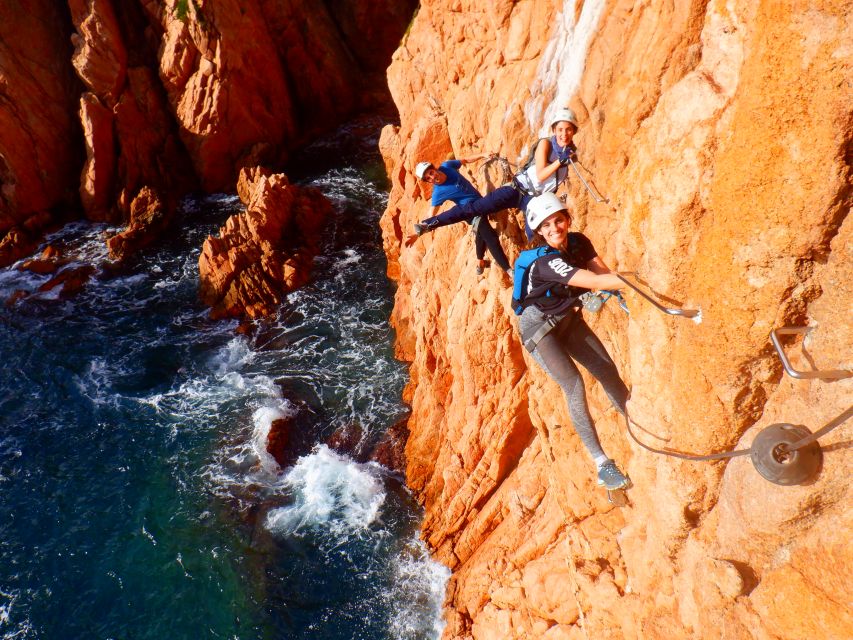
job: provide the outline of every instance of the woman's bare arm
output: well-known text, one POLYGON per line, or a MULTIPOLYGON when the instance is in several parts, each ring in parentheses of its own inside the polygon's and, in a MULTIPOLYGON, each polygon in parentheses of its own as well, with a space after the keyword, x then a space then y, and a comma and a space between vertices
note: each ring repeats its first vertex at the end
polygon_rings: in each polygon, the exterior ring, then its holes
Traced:
POLYGON ((613 272, 598 274, 586 269, 578 269, 571 277, 568 282, 571 286, 589 289, 606 290, 620 289, 626 286, 624 282, 613 272))
POLYGON ((558 170, 560 166, 559 160, 549 163, 548 156, 551 150, 551 144, 550 139, 546 138, 540 140, 537 146, 535 154, 536 173, 537 179, 541 184, 548 178, 558 170))

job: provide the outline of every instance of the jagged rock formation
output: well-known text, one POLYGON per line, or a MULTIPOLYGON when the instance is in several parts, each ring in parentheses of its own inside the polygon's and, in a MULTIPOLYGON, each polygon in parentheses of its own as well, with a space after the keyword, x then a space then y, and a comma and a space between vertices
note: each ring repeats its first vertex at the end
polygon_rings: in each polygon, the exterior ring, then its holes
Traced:
MULTIPOLYGON (((231 191, 241 167, 286 163, 291 152, 359 112, 383 109, 390 101, 382 73, 414 10, 415 0, 352 3, 287 0, 130 0, 68 0, 68 9, 40 0, 24 5, 16 0, 0 0, 0 182, 0 266, 31 252, 39 230, 60 218, 58 208, 69 218, 79 206, 90 220, 124 223, 129 221, 136 197, 143 196, 136 210, 149 208, 153 198, 159 203, 161 223, 150 228, 152 235, 169 224, 177 198, 199 184, 207 191, 231 191)), ((123 244, 124 255, 151 239, 123 244)), ((144 231, 136 226, 131 233, 139 238, 144 231)))
MULTIPOLYGON (((639 274, 673 304, 702 309, 702 324, 663 315, 635 295, 627 294, 630 317, 611 307, 590 319, 632 390, 631 411, 647 444, 700 454, 747 446, 762 427, 782 421, 818 429, 853 405, 853 381, 798 381, 785 377, 768 339, 772 327, 812 324, 804 355, 791 342, 787 347, 799 368, 853 369, 851 184, 853 41, 853 3, 820 1, 808 4, 694 2, 637 6, 635 2, 498 2, 434 0, 423 5, 389 70, 389 83, 401 115, 400 128, 387 127, 380 141, 393 188, 382 224, 390 274, 400 282, 393 316, 399 356, 413 362, 406 395, 413 407, 407 451, 407 479, 426 508, 423 535, 454 574, 448 589, 446 638, 846 638, 853 634, 851 596, 850 424, 822 439, 826 453, 821 476, 806 486, 782 487, 763 480, 743 456, 726 463, 693 463, 653 454, 634 445, 599 387, 587 379, 588 396, 605 449, 627 469, 634 482, 629 507, 615 508, 595 485, 591 465, 569 421, 561 391, 522 350, 509 306, 510 292, 497 273, 477 279, 473 250, 464 225, 439 230, 405 250, 401 240, 427 209, 427 192, 412 174, 417 160, 495 150, 515 161, 542 123, 544 105, 569 103, 581 116, 580 158, 611 205, 596 204, 575 179, 570 188, 576 226, 590 236, 607 263, 639 274)), ((503 244, 515 254, 522 242, 513 213, 497 216, 503 244)))
MULTIPOLYGON (((81 201, 89 219, 116 222, 127 221, 133 212, 151 208, 151 202, 156 199, 162 222, 160 228, 167 226, 175 207, 175 198, 195 185, 188 155, 178 137, 178 131, 156 72, 157 55, 156 40, 141 37, 150 27, 141 7, 133 3, 118 3, 114 6, 111 0, 70 0, 72 19, 77 30, 73 38, 75 49, 72 62, 87 91, 80 96, 80 115, 86 142, 86 161, 81 175, 80 188, 81 201)), ((124 250, 120 255, 127 255, 130 244, 123 242, 124 250)), ((138 236, 140 225, 131 223, 138 236)))
POLYGON ((241 170, 238 191, 247 211, 228 218, 217 237, 210 236, 205 242, 199 259, 200 295, 203 302, 211 306, 213 317, 242 317, 257 318, 271 314, 278 308, 285 294, 304 284, 310 277, 313 260, 319 249, 321 228, 331 210, 331 204, 318 189, 290 185, 286 176, 257 167, 241 170))

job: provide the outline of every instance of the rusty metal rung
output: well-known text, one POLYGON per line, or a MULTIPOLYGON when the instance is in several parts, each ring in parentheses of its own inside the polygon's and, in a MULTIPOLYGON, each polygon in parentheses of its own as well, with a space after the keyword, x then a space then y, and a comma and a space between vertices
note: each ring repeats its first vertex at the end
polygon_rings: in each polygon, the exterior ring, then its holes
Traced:
POLYGON ((805 334, 809 332, 814 327, 802 326, 788 326, 774 329, 770 332, 771 341, 787 374, 796 379, 823 379, 832 380, 853 377, 853 371, 841 370, 825 370, 801 371, 794 369, 790 362, 786 356, 778 336, 782 335, 805 334))

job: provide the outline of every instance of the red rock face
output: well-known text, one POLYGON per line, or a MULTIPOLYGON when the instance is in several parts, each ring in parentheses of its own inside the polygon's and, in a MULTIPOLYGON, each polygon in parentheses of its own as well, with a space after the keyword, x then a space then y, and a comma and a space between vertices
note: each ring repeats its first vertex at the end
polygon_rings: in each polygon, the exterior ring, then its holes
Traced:
MULTIPOLYGON (((80 115, 86 143, 86 161, 81 174, 80 197, 88 218, 97 221, 122 222, 132 216, 131 205, 140 198, 147 201, 155 197, 165 219, 172 218, 176 198, 194 184, 191 164, 181 142, 161 84, 151 67, 156 60, 154 48, 143 40, 132 39, 135 32, 151 27, 141 9, 131 3, 114 6, 111 0, 73 0, 70 5, 75 26, 73 65, 88 90, 80 99, 80 115)), ((111 246, 112 253, 127 258, 131 251, 153 240, 155 229, 163 230, 166 223, 148 227, 149 239, 144 242, 124 242, 121 249, 111 246)), ((140 236, 140 226, 127 231, 127 236, 140 236)))
POLYGON ((286 293, 302 285, 310 278, 313 259, 317 253, 321 228, 332 207, 327 199, 314 188, 291 186, 284 174, 275 174, 262 167, 242 170, 238 190, 248 211, 230 217, 221 229, 218 237, 209 237, 205 242, 199 261, 201 299, 211 307, 213 317, 241 317, 256 318, 271 314, 277 309, 286 293))
POLYGON ((57 4, 48 0, 36 0, 28 3, 6 2, 0 4, 0 154, 0 266, 4 266, 30 253, 41 231, 54 218, 47 212, 74 204, 80 154, 80 135, 75 123, 75 102, 78 90, 69 61, 70 49, 68 42, 71 30, 57 4))
POLYGON ((376 73, 381 71, 413 11, 415 3, 365 3, 364 9, 340 13, 328 10, 323 3, 308 3, 292 0, 220 0, 214 3, 190 4, 185 16, 161 7, 157 14, 164 32, 160 58, 160 74, 181 129, 181 135, 206 190, 228 190, 239 167, 287 160, 289 151, 337 125, 359 108, 374 109, 387 100, 387 93, 376 90, 376 73), (363 59, 353 57, 352 47, 367 48, 360 25, 364 23, 385 25, 377 30, 383 36, 372 49, 374 54, 363 59))
MULTIPOLYGON (((850 2, 802 5, 698 2, 638 7, 634 2, 583 3, 571 17, 580 24, 597 22, 580 75, 560 74, 560 49, 580 51, 581 27, 569 42, 556 27, 564 3, 479 3, 425 2, 389 69, 389 83, 401 115, 401 126, 385 128, 380 143, 393 187, 382 226, 390 273, 399 283, 393 315, 399 356, 412 361, 407 477, 427 509, 422 531, 438 557, 455 571, 448 588, 446 638, 846 638, 853 634, 847 575, 853 565, 850 536, 848 424, 826 437, 823 471, 812 484, 785 488, 762 479, 745 456, 726 463, 690 463, 648 452, 632 443, 599 386, 586 375, 587 393, 602 444, 635 481, 625 508, 611 506, 595 483, 592 466, 572 427, 561 391, 520 346, 507 288, 497 273, 477 279, 474 253, 464 225, 437 230, 406 250, 401 240, 428 209, 428 189, 412 175, 416 162, 497 150, 514 162, 542 124, 541 108, 559 94, 580 116, 579 157, 611 204, 596 204, 574 177, 568 190, 575 228, 588 234, 607 264, 638 273, 673 306, 702 309, 701 325, 662 314, 629 291, 630 317, 609 306, 589 319, 632 391, 631 412, 647 444, 700 454, 750 445, 756 433, 773 422, 790 422, 818 429, 851 406, 853 381, 798 381, 784 376, 768 339, 771 328, 787 324, 813 324, 803 355, 794 340, 787 347, 801 368, 853 369, 851 311, 850 147, 852 138, 850 2)), ((515 256, 523 240, 516 215, 497 215, 503 245, 515 256)), ((482 188, 484 176, 476 169, 470 176, 482 188)))

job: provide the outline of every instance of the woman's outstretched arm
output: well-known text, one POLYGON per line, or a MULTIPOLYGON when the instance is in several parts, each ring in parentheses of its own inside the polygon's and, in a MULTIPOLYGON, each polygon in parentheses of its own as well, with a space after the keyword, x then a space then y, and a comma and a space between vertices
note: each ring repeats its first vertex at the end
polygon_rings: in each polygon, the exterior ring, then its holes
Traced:
POLYGON ((615 274, 611 272, 598 274, 586 269, 578 269, 571 277, 567 283, 572 286, 590 289, 609 290, 621 289, 627 285, 615 274))

